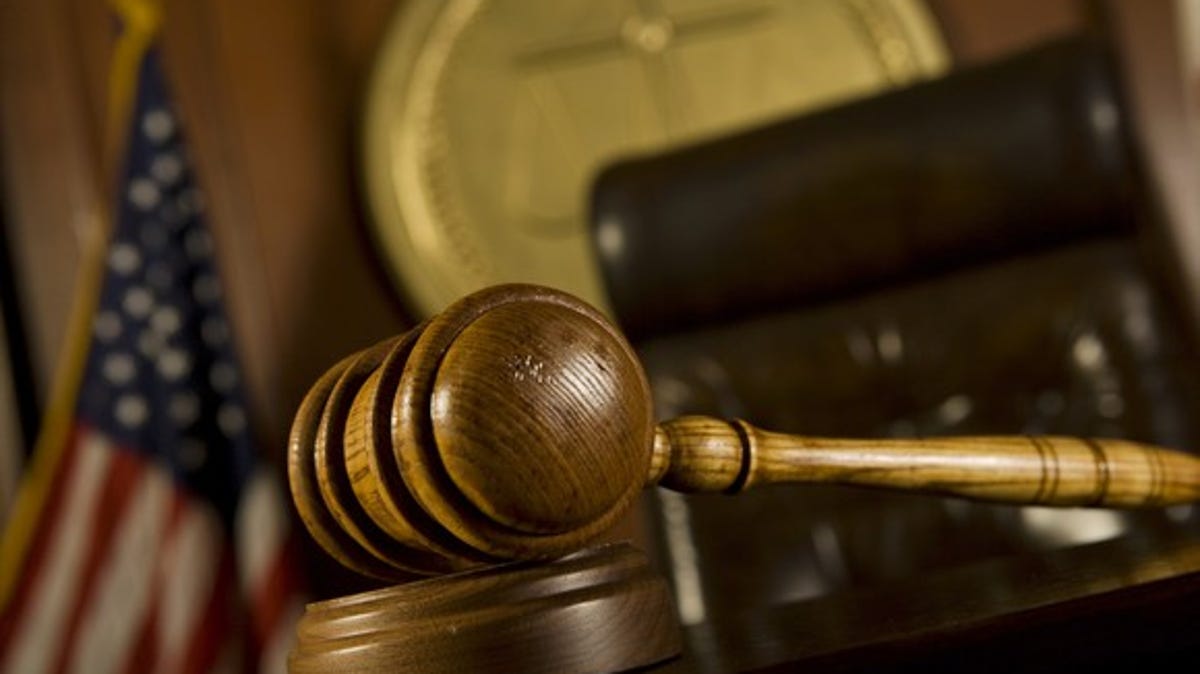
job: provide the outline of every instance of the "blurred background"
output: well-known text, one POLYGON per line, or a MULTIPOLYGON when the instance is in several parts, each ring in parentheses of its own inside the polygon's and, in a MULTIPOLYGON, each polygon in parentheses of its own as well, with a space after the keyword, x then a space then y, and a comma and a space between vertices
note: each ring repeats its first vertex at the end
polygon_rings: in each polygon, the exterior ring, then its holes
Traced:
MULTIPOLYGON (((698 412, 745 418, 762 427, 813 434, 867 436, 1005 433, 1067 433, 1136 438, 1183 449, 1200 448, 1197 330, 1200 325, 1200 166, 1196 149, 1200 3, 1184 0, 816 0, 535 2, 402 0, 166 1, 157 46, 212 237, 255 445, 281 476, 290 418, 314 379, 342 356, 406 329, 464 292, 490 283, 522 279, 564 287, 600 305, 630 333, 648 369, 659 417, 698 412)), ((895 618, 897 595, 870 594, 978 570, 942 590, 978 594, 976 606, 1014 611, 1132 582, 1156 559, 1156 579, 1195 569, 1174 566, 1200 530, 1200 516, 1189 507, 1129 514, 970 505, 957 501, 825 488, 700 497, 650 494, 627 528, 669 573, 697 670, 722 671, 777 661, 795 651, 798 614, 834 611, 836 624, 810 633, 808 647, 833 651, 877 633, 879 621, 837 613, 830 597, 851 596, 895 618), (1051 559, 1060 550, 1082 550, 1067 562, 1090 587, 1036 599, 1001 560, 1051 559)), ((110 72, 121 34, 112 6, 98 0, 9 0, 0 5, 0 182, 3 327, 0 355, 0 506, 10 507, 51 403, 90 239, 111 228, 129 153, 112 135, 110 72)), ((306 540, 293 558, 308 573, 311 596, 327 597, 378 585, 342 570, 306 540)))

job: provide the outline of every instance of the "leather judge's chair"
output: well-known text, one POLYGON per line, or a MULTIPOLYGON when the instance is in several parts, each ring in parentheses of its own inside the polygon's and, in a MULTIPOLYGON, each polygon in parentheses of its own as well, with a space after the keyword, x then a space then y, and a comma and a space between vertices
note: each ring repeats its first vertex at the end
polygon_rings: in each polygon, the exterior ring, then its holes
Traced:
MULTIPOLYGON (((1186 321, 1142 177, 1119 82, 1104 48, 1087 39, 1048 47, 995 66, 664 155, 623 161, 600 176, 593 195, 593 234, 618 319, 633 337, 647 368, 660 416, 708 412, 811 435, 892 436, 1007 433, 1068 434, 1133 438, 1183 449, 1200 447, 1200 393, 1196 341, 1186 321)), ((656 527, 696 660, 732 668, 756 662, 744 653, 796 638, 796 627, 779 618, 830 609, 832 596, 913 585, 965 568, 979 570, 952 606, 977 608, 1022 594, 1038 577, 1012 582, 995 560, 1026 559, 1064 549, 1100 549, 1111 574, 1130 573, 1126 557, 1200 533, 1200 518, 1192 509, 1124 514, 1007 507, 843 489, 766 489, 737 497, 658 495, 656 527)), ((832 652, 865 635, 845 636, 828 614, 808 647, 832 652)), ((882 602, 884 614, 858 621, 906 625, 904 611, 935 610, 882 602)))

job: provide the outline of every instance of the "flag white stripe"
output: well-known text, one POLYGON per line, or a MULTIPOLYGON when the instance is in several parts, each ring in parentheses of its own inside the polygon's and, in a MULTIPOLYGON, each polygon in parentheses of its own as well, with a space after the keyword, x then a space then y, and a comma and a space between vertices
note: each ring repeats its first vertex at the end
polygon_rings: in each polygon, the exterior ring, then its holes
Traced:
POLYGON ((224 543, 220 523, 215 511, 202 503, 194 503, 190 501, 185 506, 176 532, 165 549, 157 570, 162 590, 158 613, 159 661, 155 671, 169 672, 182 670, 180 659, 185 657, 192 635, 209 603, 224 543))
POLYGON ((4 660, 3 672, 36 674, 52 667, 59 652, 70 611, 80 590, 81 575, 91 537, 88 532, 93 520, 90 516, 108 474, 113 452, 101 436, 84 432, 80 438, 73 473, 59 494, 53 494, 51 498, 64 498, 65 502, 58 515, 58 522, 43 559, 44 568, 36 580, 37 587, 31 589, 31 602, 13 637, 10 650, 4 660))
POLYGON ((148 582, 156 568, 161 544, 170 515, 172 494, 172 479, 159 469, 151 468, 142 472, 142 477, 135 486, 125 516, 118 524, 110 556, 103 561, 97 577, 94 599, 86 609, 68 671, 100 674, 115 671, 125 665, 151 602, 152 583, 148 582))
POLYGON ((245 488, 235 527, 239 576, 243 593, 250 598, 256 597, 256 590, 264 585, 283 547, 288 534, 289 520, 283 505, 283 494, 278 481, 268 469, 259 468, 245 488))

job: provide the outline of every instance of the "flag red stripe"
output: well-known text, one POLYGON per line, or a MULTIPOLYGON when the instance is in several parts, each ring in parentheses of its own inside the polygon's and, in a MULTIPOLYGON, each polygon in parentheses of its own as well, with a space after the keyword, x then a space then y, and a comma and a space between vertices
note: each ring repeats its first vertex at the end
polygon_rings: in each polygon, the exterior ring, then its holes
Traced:
MULTIPOLYGON (((155 671, 154 667, 159 656, 159 637, 157 628, 158 608, 157 602, 154 602, 147 613, 142 625, 130 651, 123 671, 133 674, 155 671)), ((155 590, 157 593, 158 583, 155 583, 155 590)))
POLYGON ((250 589, 250 609, 255 638, 254 651, 259 654, 280 627, 279 623, 285 614, 291 599, 297 595, 299 586, 299 577, 294 561, 299 553, 295 537, 289 535, 278 551, 260 587, 250 589))
POLYGON ((165 551, 175 538, 187 504, 187 500, 180 491, 176 490, 173 495, 169 520, 157 552, 157 562, 150 594, 151 605, 145 616, 137 638, 135 639, 124 670, 132 674, 151 671, 158 664, 161 648, 159 641, 158 622, 162 587, 171 570, 163 567, 165 551))
POLYGON ((83 565, 80 570, 81 582, 66 624, 54 671, 63 673, 69 664, 80 626, 91 604, 95 589, 96 577, 108 557, 112 547, 114 532, 122 521, 136 484, 141 478, 146 465, 139 455, 112 447, 113 456, 97 501, 91 513, 90 539, 83 565))
POLYGON ((236 569, 232 550, 226 544, 219 556, 219 567, 215 576, 211 595, 208 602, 203 608, 204 612, 186 649, 181 672, 185 674, 192 672, 199 674, 210 670, 221 652, 223 643, 232 631, 233 599, 236 593, 236 569))
POLYGON ((79 467, 76 458, 82 438, 90 430, 76 425, 69 433, 66 446, 46 497, 30 548, 18 573, 21 579, 0 619, 0 653, 8 652, 11 641, 18 625, 24 617, 38 585, 48 547, 54 538, 57 528, 61 526, 60 515, 66 499, 61 496, 65 484, 69 484, 79 467))

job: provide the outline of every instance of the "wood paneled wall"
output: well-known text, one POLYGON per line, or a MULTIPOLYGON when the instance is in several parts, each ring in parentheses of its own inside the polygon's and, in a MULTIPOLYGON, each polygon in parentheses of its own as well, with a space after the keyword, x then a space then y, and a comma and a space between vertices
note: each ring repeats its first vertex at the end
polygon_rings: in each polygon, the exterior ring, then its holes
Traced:
MULTIPOLYGON (((204 191, 258 427, 275 452, 281 449, 291 413, 307 385, 338 356, 410 325, 369 249, 357 176, 358 111, 372 60, 397 0, 246 0, 239 2, 167 0, 163 42, 167 68, 204 191)), ((10 0, 0 8, 0 134, 13 249, 33 358, 37 398, 45 400, 62 345, 82 246, 88 235, 107 226, 116 157, 103 138, 107 67, 115 30, 104 0, 10 0)), ((1025 0, 931 0, 957 56, 968 61, 985 60, 1080 26, 1080 3, 1025 0)))
MULTIPOLYGON (((411 326, 369 247, 357 167, 359 110, 371 62, 398 0, 241 0, 234 2, 167 0, 163 55, 207 203, 257 429, 270 454, 282 454, 291 415, 308 385, 337 357, 411 326)), ((10 240, 35 381, 33 395, 44 404, 64 340, 81 254, 89 238, 106 230, 119 154, 105 144, 105 82, 115 30, 104 0, 8 0, 0 4, 0 161, 10 240)), ((959 62, 983 61, 1080 28, 1085 18, 1082 2, 1030 0, 930 0, 959 62)), ((1112 0, 1131 7, 1141 0, 1112 0)))
MULTIPOLYGON (((267 0, 234 3, 169 0, 163 38, 165 62, 206 201, 258 428, 274 453, 281 451, 289 419, 306 385, 341 354, 403 329, 408 324, 369 252, 361 221, 354 163, 358 102, 374 51, 395 1, 267 0)), ((105 143, 105 82, 115 29, 103 0, 13 0, 0 7, 0 128, 12 248, 34 365, 36 397, 46 400, 63 342, 81 254, 87 237, 108 227, 113 178, 119 157, 105 143)))
POLYGON ((276 447, 304 390, 322 370, 347 352, 404 329, 407 324, 374 262, 361 222, 355 169, 357 104, 373 48, 388 17, 391 3, 273 0, 232 3, 179 2, 169 3, 164 38, 167 63, 209 202, 233 320, 240 332, 243 358, 260 422, 276 447))

